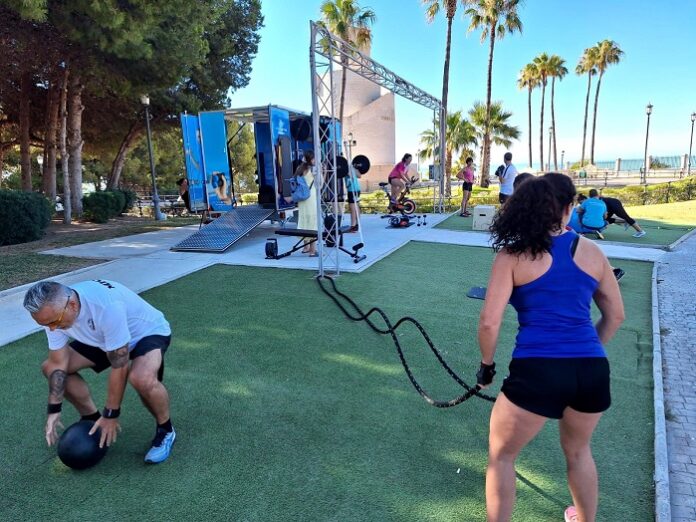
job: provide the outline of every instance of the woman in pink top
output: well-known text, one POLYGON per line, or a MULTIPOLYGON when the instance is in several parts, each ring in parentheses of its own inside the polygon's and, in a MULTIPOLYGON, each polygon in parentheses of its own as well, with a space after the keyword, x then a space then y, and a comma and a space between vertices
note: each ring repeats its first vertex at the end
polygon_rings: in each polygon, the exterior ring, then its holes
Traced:
POLYGON ((463 181, 462 188, 463 192, 463 196, 461 204, 460 215, 462 217, 467 217, 471 216, 467 209, 468 202, 472 191, 474 179, 474 174, 473 159, 469 156, 466 160, 466 166, 457 174, 457 178, 463 181))
POLYGON ((410 182, 408 175, 408 168, 412 160, 412 155, 407 153, 402 158, 401 162, 397 163, 391 172, 388 177, 388 181, 391 187, 391 194, 392 204, 396 204, 401 193, 405 190, 406 184, 410 182))

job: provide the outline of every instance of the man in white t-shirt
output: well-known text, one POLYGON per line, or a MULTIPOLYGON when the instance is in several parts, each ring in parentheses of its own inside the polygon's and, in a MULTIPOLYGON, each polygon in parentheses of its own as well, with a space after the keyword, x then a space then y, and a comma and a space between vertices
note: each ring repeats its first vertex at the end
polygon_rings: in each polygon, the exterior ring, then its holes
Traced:
POLYGON ((499 202, 502 204, 511 196, 514 190, 514 180, 518 173, 515 167, 512 163, 512 155, 510 152, 506 152, 504 156, 504 167, 500 177, 500 181, 499 202))
POLYGON ((70 287, 51 281, 40 282, 32 286, 25 295, 24 306, 38 324, 44 327, 48 340, 49 353, 41 368, 49 383, 49 390, 45 436, 49 447, 57 442, 63 396, 73 404, 83 419, 96 421, 90 434, 101 428, 100 447, 115 442, 119 426, 118 419, 127 381, 131 384, 157 422, 155 438, 144 460, 149 463, 158 463, 167 460, 176 437, 170 418, 168 393, 162 382, 164 367, 163 357, 171 341, 171 329, 163 314, 133 292, 119 283, 105 280, 83 281, 70 287), (110 367, 106 403, 102 415, 98 412, 88 386, 78 372, 88 367, 98 373, 110 367))

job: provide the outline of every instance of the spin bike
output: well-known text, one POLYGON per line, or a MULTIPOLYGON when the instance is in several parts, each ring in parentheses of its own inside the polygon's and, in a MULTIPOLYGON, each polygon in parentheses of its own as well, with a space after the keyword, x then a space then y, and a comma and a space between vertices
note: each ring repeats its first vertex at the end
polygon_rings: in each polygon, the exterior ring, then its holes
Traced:
POLYGON ((389 220, 389 226, 393 228, 405 228, 412 225, 411 220, 417 219, 418 225, 425 224, 425 215, 421 216, 414 216, 416 209, 416 204, 414 200, 408 197, 410 193, 411 186, 417 181, 415 177, 411 177, 409 182, 405 183, 405 188, 401 193, 396 203, 392 201, 390 187, 390 183, 386 182, 380 182, 379 185, 384 192, 388 201, 387 213, 381 217, 389 220))

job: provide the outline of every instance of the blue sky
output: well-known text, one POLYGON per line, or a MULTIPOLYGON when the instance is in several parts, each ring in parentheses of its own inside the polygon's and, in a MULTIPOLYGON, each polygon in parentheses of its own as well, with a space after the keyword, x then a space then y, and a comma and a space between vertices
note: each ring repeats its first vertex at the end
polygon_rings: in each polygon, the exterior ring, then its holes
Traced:
MULTIPOLYGON (((675 155, 688 153, 691 112, 696 111, 696 1, 686 0, 527 0, 520 13, 523 24, 523 34, 508 35, 496 43, 493 71, 493 99, 502 101, 505 108, 513 113, 512 123, 520 128, 521 136, 511 149, 518 165, 526 165, 528 160, 527 92, 518 90, 516 83, 520 69, 541 52, 556 54, 565 59, 569 74, 556 85, 556 120, 559 161, 562 148, 567 160, 579 160, 587 77, 574 75, 575 67, 584 49, 606 38, 616 41, 625 53, 621 63, 610 68, 604 76, 600 93, 595 160, 643 157, 646 121, 645 107, 649 101, 654 105, 650 123, 649 153, 653 155, 675 155)), ((232 94, 232 107, 239 107, 272 103, 310 112, 311 102, 309 66, 309 19, 318 19, 321 0, 262 0, 265 23, 249 86, 232 94)), ((431 24, 427 23, 420 0, 367 0, 359 3, 376 11, 377 20, 373 28, 372 57, 409 81, 437 97, 441 98, 446 25, 443 15, 431 24)), ((480 33, 467 33, 468 21, 463 19, 461 7, 453 25, 449 110, 468 110, 475 100, 485 100, 488 47, 480 44, 480 33)), ((431 112, 408 101, 399 99, 396 106, 396 155, 417 150, 420 132, 430 127, 431 112)), ((538 163, 540 91, 535 91, 533 99, 533 161, 538 163)), ((544 153, 546 157, 550 115, 548 105, 545 112, 544 153)), ((493 163, 505 151, 493 148, 493 163)), ((587 139, 591 130, 592 104, 587 139)))

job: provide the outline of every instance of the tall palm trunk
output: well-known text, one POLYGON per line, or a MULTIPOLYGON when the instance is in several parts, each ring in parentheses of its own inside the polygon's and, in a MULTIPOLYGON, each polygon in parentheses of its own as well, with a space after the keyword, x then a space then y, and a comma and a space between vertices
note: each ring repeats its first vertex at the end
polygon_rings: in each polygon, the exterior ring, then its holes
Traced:
POLYGON ((600 71, 597 84, 596 89, 594 104, 593 126, 592 128, 591 151, 591 156, 590 160, 591 164, 595 163, 594 155, 595 147, 595 143, 596 121, 597 117, 598 101, 601 84, 602 77, 603 75, 603 71, 600 71))
POLYGON ((542 80, 542 93, 540 113, 540 157, 541 171, 545 171, 544 166, 543 141, 544 143, 544 114, 545 94, 546 80, 542 80))
POLYGON ((558 172, 557 151, 556 137, 555 116, 554 106, 555 90, 555 78, 556 77, 552 78, 551 101, 551 110, 552 134, 553 152, 554 170, 558 172))
POLYGON ((63 176, 63 206, 64 210, 63 223, 70 224, 72 219, 71 189, 69 163, 69 155, 67 145, 67 97, 69 77, 69 68, 66 63, 60 86, 60 140, 59 138, 61 157, 61 168, 63 176))
POLYGON ((69 85, 68 108, 68 140, 70 163, 69 162, 71 187, 72 209, 79 218, 82 214, 82 149, 84 144, 81 133, 82 113, 84 108, 81 101, 81 96, 83 87, 79 74, 73 74, 70 79, 69 85))
POLYGON ((588 71, 588 84, 585 103, 584 121, 583 132, 582 150, 581 159, 581 167, 584 166, 585 153, 586 143, 587 125, 589 104, 589 100, 591 88, 592 71, 588 71))
POLYGON ((31 97, 30 93, 31 87, 31 73, 25 72, 21 75, 20 86, 20 97, 19 110, 20 144, 21 185, 23 191, 32 192, 32 178, 31 165, 30 142, 30 123, 31 97))
POLYGON ((532 88, 530 85, 528 88, 528 125, 529 129, 528 133, 529 137, 529 164, 530 170, 532 167, 532 109, 532 105, 531 101, 532 97, 532 88))
MULTIPOLYGON (((440 125, 440 130, 446 127, 448 96, 449 70, 450 66, 451 42, 451 32, 453 17, 447 16, 447 26, 446 49, 443 73, 443 82, 442 101, 443 107, 440 125), (444 126, 441 121, 446 121, 444 126)), ((448 161, 444 167, 444 188, 445 196, 448 197, 451 195, 451 161, 448 161)), ((440 137, 441 140, 445 145, 447 151, 446 142, 446 135, 440 137)))
POLYGON ((487 87, 486 108, 486 115, 483 145, 483 154, 481 170, 481 187, 488 187, 489 183, 490 159, 491 142, 490 131, 491 100, 492 92, 492 69, 495 40, 495 32, 497 24, 493 24, 489 29, 490 33, 490 42, 488 62, 487 87))

